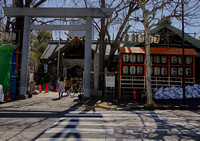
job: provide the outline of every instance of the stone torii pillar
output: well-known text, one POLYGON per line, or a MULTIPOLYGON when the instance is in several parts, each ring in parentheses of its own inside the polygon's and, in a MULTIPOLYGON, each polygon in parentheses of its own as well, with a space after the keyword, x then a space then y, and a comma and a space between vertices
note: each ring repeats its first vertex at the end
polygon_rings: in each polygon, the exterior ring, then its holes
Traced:
MULTIPOLYGON (((4 7, 4 13, 6 16, 13 17, 25 17, 24 24, 23 40, 22 51, 22 57, 20 79, 20 96, 25 97, 25 96, 27 92, 27 86, 28 64, 29 45, 30 37, 30 28, 31 30, 30 21, 30 17, 49 18, 62 17, 69 18, 85 18, 86 20, 86 24, 85 28, 86 32, 85 47, 84 70, 85 71, 84 78, 84 97, 90 97, 90 93, 91 73, 91 52, 92 30, 92 18, 99 18, 104 17, 108 18, 112 16, 114 9, 102 8, 104 9, 98 8, 26 8, 28 7, 22 8, 16 8, 4 7)), ((63 25, 61 26, 52 26, 52 29, 50 25, 46 26, 43 25, 42 28, 46 30, 49 29, 51 30, 57 28, 68 30, 63 25)), ((37 30, 40 27, 32 25, 32 29, 36 28, 37 30)), ((73 27, 71 26, 69 27, 74 29, 77 27, 73 27)))

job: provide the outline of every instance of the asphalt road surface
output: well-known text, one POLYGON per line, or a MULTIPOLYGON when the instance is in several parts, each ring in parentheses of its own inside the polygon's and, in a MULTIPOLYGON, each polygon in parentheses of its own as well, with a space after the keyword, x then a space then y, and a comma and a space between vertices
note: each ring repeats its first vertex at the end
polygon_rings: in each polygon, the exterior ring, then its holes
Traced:
POLYGON ((30 141, 32 140, 41 141, 115 141, 156 140, 167 140, 171 141, 188 140, 200 140, 200 111, 178 110, 156 110, 150 111, 146 110, 128 111, 119 111, 116 109, 111 109, 107 107, 97 108, 77 107, 79 102, 77 98, 64 95, 63 99, 58 99, 58 93, 49 92, 36 95, 29 99, 21 100, 0 104, 0 141, 30 141))

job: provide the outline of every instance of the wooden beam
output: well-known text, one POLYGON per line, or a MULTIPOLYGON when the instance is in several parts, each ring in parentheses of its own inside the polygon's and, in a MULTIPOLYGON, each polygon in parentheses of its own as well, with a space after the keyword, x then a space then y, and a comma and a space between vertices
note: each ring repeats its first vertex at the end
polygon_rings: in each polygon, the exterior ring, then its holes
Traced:
POLYGON ((83 18, 87 17, 96 18, 106 17, 107 18, 111 17, 114 10, 115 9, 105 8, 25 8, 18 8, 8 7, 4 7, 4 13, 6 16, 13 17, 17 17, 28 16, 32 17, 53 18, 63 17, 68 18, 83 18))

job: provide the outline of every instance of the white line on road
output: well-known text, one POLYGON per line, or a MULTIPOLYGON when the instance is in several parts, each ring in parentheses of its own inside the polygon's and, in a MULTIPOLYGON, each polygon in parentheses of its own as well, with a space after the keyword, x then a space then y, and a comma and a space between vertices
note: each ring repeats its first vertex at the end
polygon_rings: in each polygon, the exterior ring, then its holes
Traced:
POLYGON ((51 128, 49 129, 48 129, 44 132, 47 133, 75 133, 79 134, 84 133, 93 133, 102 134, 100 133, 105 134, 113 134, 114 132, 114 130, 112 129, 82 129, 68 128, 51 128))
POLYGON ((115 141, 115 139, 104 139, 90 138, 40 138, 35 141, 115 141))

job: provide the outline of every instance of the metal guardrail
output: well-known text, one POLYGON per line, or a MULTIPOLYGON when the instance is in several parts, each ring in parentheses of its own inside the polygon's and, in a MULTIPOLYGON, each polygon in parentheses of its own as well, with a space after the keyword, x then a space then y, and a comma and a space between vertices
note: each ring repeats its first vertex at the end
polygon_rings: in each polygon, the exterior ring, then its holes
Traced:
MULTIPOLYGON (((145 76, 137 76, 125 75, 121 75, 121 82, 120 84, 122 89, 145 89, 146 85, 146 80, 145 76)), ((167 87, 174 86, 178 87, 182 87, 182 82, 183 84, 182 77, 157 77, 153 76, 152 75, 151 80, 152 89, 161 87, 162 86, 167 87)), ((195 82, 195 78, 185 78, 185 81, 186 85, 193 85, 195 82)))

